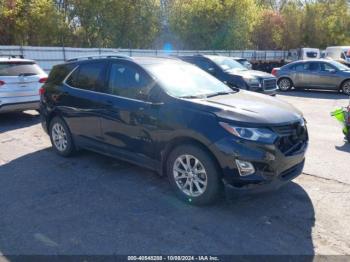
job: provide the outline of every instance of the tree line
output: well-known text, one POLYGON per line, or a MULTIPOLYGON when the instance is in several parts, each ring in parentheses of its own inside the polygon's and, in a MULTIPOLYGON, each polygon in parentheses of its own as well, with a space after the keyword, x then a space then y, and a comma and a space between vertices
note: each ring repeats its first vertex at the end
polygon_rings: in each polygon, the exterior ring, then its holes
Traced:
POLYGON ((348 0, 98 0, 0 0, 0 45, 66 46, 77 47, 148 48, 161 48, 167 43, 178 49, 282 49, 287 50, 300 47, 313 47, 324 48, 331 45, 350 45, 350 6, 348 0))

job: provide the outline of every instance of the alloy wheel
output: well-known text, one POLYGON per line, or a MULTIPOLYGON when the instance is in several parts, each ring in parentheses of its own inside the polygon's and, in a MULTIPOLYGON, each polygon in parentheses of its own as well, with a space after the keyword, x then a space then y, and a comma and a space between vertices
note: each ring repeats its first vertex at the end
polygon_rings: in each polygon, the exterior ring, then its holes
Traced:
POLYGON ((286 79, 282 79, 281 81, 280 79, 279 86, 278 84, 280 90, 285 91, 289 90, 291 88, 291 84, 290 80, 286 79))
POLYGON ((52 139, 54 144, 57 149, 58 150, 62 152, 66 150, 68 145, 68 141, 66 132, 63 126, 59 123, 55 123, 52 128, 52 139))
POLYGON ((176 184, 181 191, 185 194, 191 197, 197 197, 203 194, 207 187, 208 180, 206 171, 203 164, 195 157, 191 155, 180 155, 175 161, 173 167, 173 174, 176 184))
POLYGON ((350 81, 346 81, 348 82, 345 82, 342 88, 342 89, 345 94, 350 95, 350 81))

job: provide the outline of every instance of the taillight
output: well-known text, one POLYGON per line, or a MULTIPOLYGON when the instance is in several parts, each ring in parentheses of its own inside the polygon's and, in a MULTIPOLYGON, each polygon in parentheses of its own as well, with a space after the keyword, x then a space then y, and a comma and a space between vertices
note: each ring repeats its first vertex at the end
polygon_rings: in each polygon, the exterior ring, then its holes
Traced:
POLYGON ((273 68, 271 74, 275 76, 276 76, 277 72, 277 69, 275 68, 273 68))
POLYGON ((0 86, 5 85, 5 82, 1 80, 0 81, 0 86))
POLYGON ((39 81, 39 83, 45 83, 46 82, 48 78, 46 77, 42 78, 40 78, 39 81))
POLYGON ((43 95, 45 92, 45 90, 42 86, 39 90, 39 95, 43 95))

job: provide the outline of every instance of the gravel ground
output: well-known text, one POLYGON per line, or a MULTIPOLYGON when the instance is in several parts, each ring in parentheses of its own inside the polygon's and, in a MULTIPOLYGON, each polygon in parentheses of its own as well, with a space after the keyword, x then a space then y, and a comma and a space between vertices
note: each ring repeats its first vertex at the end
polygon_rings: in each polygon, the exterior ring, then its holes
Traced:
POLYGON ((257 195, 246 195, 228 191, 226 198, 216 205, 202 208, 189 206, 176 199, 165 179, 141 168, 110 158, 83 151, 73 158, 66 159, 58 156, 51 150, 48 136, 42 131, 37 113, 31 110, 24 113, 0 115, 0 254, 7 255, 32 254, 215 254, 305 254, 309 255, 318 254, 330 255, 350 254, 350 145, 345 143, 336 122, 329 117, 329 113, 334 107, 347 104, 347 98, 339 94, 326 92, 293 92, 277 96, 293 104, 303 111, 307 120, 310 134, 310 144, 304 174, 278 191, 257 195))

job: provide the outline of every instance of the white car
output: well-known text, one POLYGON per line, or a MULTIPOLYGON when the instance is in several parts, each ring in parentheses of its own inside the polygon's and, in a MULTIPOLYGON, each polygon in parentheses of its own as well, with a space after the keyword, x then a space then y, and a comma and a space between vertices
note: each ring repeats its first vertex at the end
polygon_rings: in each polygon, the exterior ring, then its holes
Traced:
POLYGON ((39 66, 35 61, 20 58, 8 57, 0 57, 0 113, 16 111, 33 110, 39 109, 39 103, 40 99, 39 92, 40 88, 47 79, 47 75, 39 66))
POLYGON ((349 66, 350 64, 350 46, 335 46, 331 47, 327 47, 327 48, 325 52, 325 58, 334 60, 347 65, 349 66))

